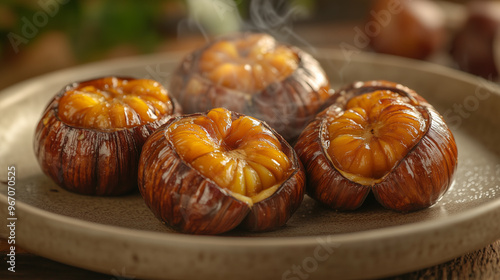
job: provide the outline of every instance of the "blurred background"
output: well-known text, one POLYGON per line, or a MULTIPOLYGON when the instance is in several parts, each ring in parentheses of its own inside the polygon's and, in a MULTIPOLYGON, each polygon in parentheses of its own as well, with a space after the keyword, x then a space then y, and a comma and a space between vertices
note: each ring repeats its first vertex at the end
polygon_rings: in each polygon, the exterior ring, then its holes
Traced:
POLYGON ((351 1, 331 0, 157 0, 142 1, 124 0, 1 0, 0 5, 0 89, 37 75, 56 70, 91 62, 122 57, 161 52, 192 50, 217 35, 244 30, 267 32, 281 40, 306 48, 324 47, 341 49, 347 57, 361 51, 386 53, 415 59, 426 60, 462 70, 496 81, 498 76, 497 65, 499 49, 500 1, 364 0, 351 1))

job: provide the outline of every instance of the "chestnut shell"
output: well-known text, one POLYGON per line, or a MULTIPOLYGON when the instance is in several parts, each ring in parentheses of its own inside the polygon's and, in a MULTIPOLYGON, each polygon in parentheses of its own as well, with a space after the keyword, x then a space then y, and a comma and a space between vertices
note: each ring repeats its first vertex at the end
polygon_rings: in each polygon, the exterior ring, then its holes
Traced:
POLYGON ((328 79, 323 69, 317 60, 303 50, 293 46, 287 46, 297 55, 299 60, 298 67, 291 75, 280 81, 273 82, 261 91, 250 93, 242 92, 213 83, 210 79, 201 74, 199 68, 199 61, 203 53, 214 44, 221 41, 243 38, 255 33, 241 33, 219 38, 187 55, 175 71, 170 84, 169 90, 179 102, 186 113, 203 112, 216 107, 223 107, 265 121, 288 141, 293 142, 301 132, 308 122, 313 119, 323 102, 331 96, 328 79), (189 91, 187 86, 191 79, 196 80, 202 94, 195 94, 189 91))
MULTIPOLYGON (((170 97, 173 105, 173 114, 165 116, 155 121, 136 127, 113 130, 103 130, 84 128, 69 125, 59 119, 58 112, 59 101, 64 93, 89 80, 69 84, 62 89, 50 102, 44 111, 35 131, 34 140, 34 152, 42 171, 51 178, 58 185, 72 192, 88 195, 100 195, 104 196, 121 195, 132 191, 137 188, 137 168, 142 146, 148 137, 159 127, 170 119, 174 115, 182 113, 180 107, 172 97, 170 97)), ((117 77, 121 79, 130 80, 134 78, 117 77)))
POLYGON ((354 83, 342 89, 331 98, 322 112, 308 125, 299 138, 295 148, 306 170, 307 178, 307 194, 316 200, 334 209, 343 210, 353 210, 361 206, 368 194, 372 191, 377 201, 386 208, 402 212, 414 211, 428 207, 437 202, 450 186, 457 164, 457 147, 453 136, 439 113, 423 98, 414 91, 402 85, 386 81, 369 81, 354 83), (372 92, 377 90, 389 90, 409 98, 424 114, 428 121, 428 129, 420 140, 410 151, 387 175, 384 180, 372 186, 366 186, 350 181, 341 174, 327 157, 321 142, 321 128, 324 123, 328 110, 341 110, 351 98, 366 93, 372 92))
POLYGON ((377 52, 417 59, 426 59, 440 49, 443 45, 445 37, 445 18, 439 6, 434 1, 424 0, 408 1, 376 0, 373 5, 364 28, 364 32, 369 39, 369 43, 372 49, 377 52), (420 16, 422 14, 426 15, 433 20, 429 22, 429 18, 420 16))
POLYGON ((487 79, 494 80, 499 77, 499 66, 495 64, 495 38, 499 36, 500 26, 500 3, 496 1, 472 1, 468 3, 467 8, 469 15, 467 20, 454 37, 451 43, 450 53, 460 69, 487 79))
MULTIPOLYGON (((139 174, 138 179, 139 189, 147 205, 155 215, 159 219, 180 232, 196 234, 219 234, 230 230, 238 226, 249 231, 269 231, 284 225, 301 204, 305 190, 305 173, 302 165, 293 149, 284 139, 265 123, 261 124, 270 129, 280 142, 286 155, 290 157, 294 171, 289 176, 272 195, 265 199, 255 203, 251 206, 235 198, 225 189, 220 187, 214 182, 200 173, 180 158, 172 144, 167 138, 166 132, 171 125, 181 118, 199 116, 205 113, 196 113, 170 119, 167 123, 151 135, 144 145, 139 164, 139 174)), ((243 114, 232 112, 233 120, 243 114)))

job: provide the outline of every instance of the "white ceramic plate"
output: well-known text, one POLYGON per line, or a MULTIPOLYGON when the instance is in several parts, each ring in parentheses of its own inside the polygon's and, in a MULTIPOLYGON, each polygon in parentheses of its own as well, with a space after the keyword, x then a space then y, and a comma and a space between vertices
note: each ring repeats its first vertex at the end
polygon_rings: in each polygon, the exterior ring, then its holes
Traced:
MULTIPOLYGON (((500 237, 500 129, 500 91, 499 87, 478 78, 445 68, 425 63, 386 56, 366 54, 352 54, 347 60, 340 51, 320 50, 313 53, 324 66, 335 88, 356 80, 387 79, 404 84, 414 89, 430 101, 447 119, 455 135, 459 151, 459 164, 454 185, 439 203, 428 209, 408 214, 395 213, 380 207, 371 199, 362 208, 354 212, 337 212, 326 209, 306 197, 301 207, 284 228, 272 232, 262 233, 231 232, 223 236, 195 236, 176 233, 160 223, 146 207, 139 194, 113 198, 91 197, 70 193, 58 187, 40 171, 32 150, 34 128, 44 108, 53 95, 70 82, 106 75, 126 75, 159 79, 168 84, 169 74, 180 58, 180 54, 155 55, 93 64, 57 72, 36 78, 6 89, 0 95, 0 181, 6 181, 8 166, 16 165, 16 244, 42 256, 64 263, 104 273, 144 278, 190 279, 195 278, 284 279, 377 277, 398 274, 434 265, 487 245, 500 237)), ((7 187, 3 183, 0 193, 0 221, 7 223, 7 187)), ((8 236, 7 226, 0 226, 0 235, 8 236)))

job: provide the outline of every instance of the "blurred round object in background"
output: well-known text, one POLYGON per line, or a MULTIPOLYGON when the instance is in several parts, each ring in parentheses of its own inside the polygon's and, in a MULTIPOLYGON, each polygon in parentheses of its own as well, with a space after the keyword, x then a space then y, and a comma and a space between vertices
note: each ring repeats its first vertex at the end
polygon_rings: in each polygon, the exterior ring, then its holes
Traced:
POLYGON ((376 0, 370 11, 364 30, 366 35, 370 38, 370 45, 374 51, 389 54, 418 59, 425 59, 441 48, 445 40, 445 16, 442 10, 436 3, 426 0, 402 0, 398 1, 392 0, 376 0))
MULTIPOLYGON (((470 73, 484 77, 492 80, 498 78, 498 69, 495 63, 495 47, 500 48, 499 43, 495 44, 495 38, 499 36, 500 24, 500 2, 496 1, 473 1, 467 7, 469 16, 462 28, 459 31, 452 42, 451 50, 451 54, 457 63, 459 68, 470 73)), ((500 50, 496 51, 497 55, 500 50)))

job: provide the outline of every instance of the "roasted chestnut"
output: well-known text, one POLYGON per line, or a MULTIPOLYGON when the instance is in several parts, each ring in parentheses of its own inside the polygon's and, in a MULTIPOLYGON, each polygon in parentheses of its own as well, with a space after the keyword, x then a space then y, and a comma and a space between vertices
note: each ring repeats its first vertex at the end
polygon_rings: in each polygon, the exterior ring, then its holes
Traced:
POLYGON ((170 91, 181 104, 186 113, 202 112, 217 107, 223 107, 265 121, 287 140, 291 141, 298 136, 307 123, 312 119, 323 102, 330 96, 328 78, 317 60, 305 52, 295 47, 277 43, 274 38, 266 34, 242 33, 218 39, 189 54, 184 58, 175 72, 170 84, 170 91))
POLYGON ((359 207, 371 191, 378 202, 388 209, 404 212, 419 210, 434 204, 447 190, 452 182, 452 177, 457 165, 457 149, 454 138, 441 116, 428 102, 414 91, 402 85, 385 81, 356 82, 342 89, 329 100, 329 106, 320 113, 306 128, 299 138, 295 148, 306 170, 307 182, 307 193, 315 199, 334 209, 351 210, 359 207))
POLYGON ((219 234, 230 230, 238 226, 251 231, 268 231, 284 225, 303 200, 305 184, 305 176, 303 168, 294 150, 284 139, 265 123, 254 118, 220 108, 216 108, 204 113, 199 113, 173 118, 151 135, 144 145, 139 164, 139 189, 146 203, 156 216, 170 226, 182 232, 197 234, 219 234))
POLYGON ((500 2, 496 1, 473 1, 467 5, 467 10, 469 15, 466 21, 454 38, 452 42, 451 55, 457 63, 460 69, 485 78, 494 79, 498 78, 498 65, 495 64, 495 41, 500 42, 500 2))
POLYGON ((425 59, 434 53, 443 46, 445 35, 445 18, 444 14, 438 5, 432 1, 424 0, 401 1, 385 0, 376 0, 371 10, 364 28, 364 32, 369 39, 369 43, 373 50, 377 52, 417 59, 425 59))
POLYGON ((34 141, 34 150, 39 163, 44 173, 51 177, 58 185, 72 192, 91 195, 120 195, 137 188, 137 167, 142 145, 150 134, 174 115, 178 115, 181 111, 179 105, 170 97, 165 89, 156 81, 145 79, 106 77, 67 85, 51 100, 37 126, 34 141))

